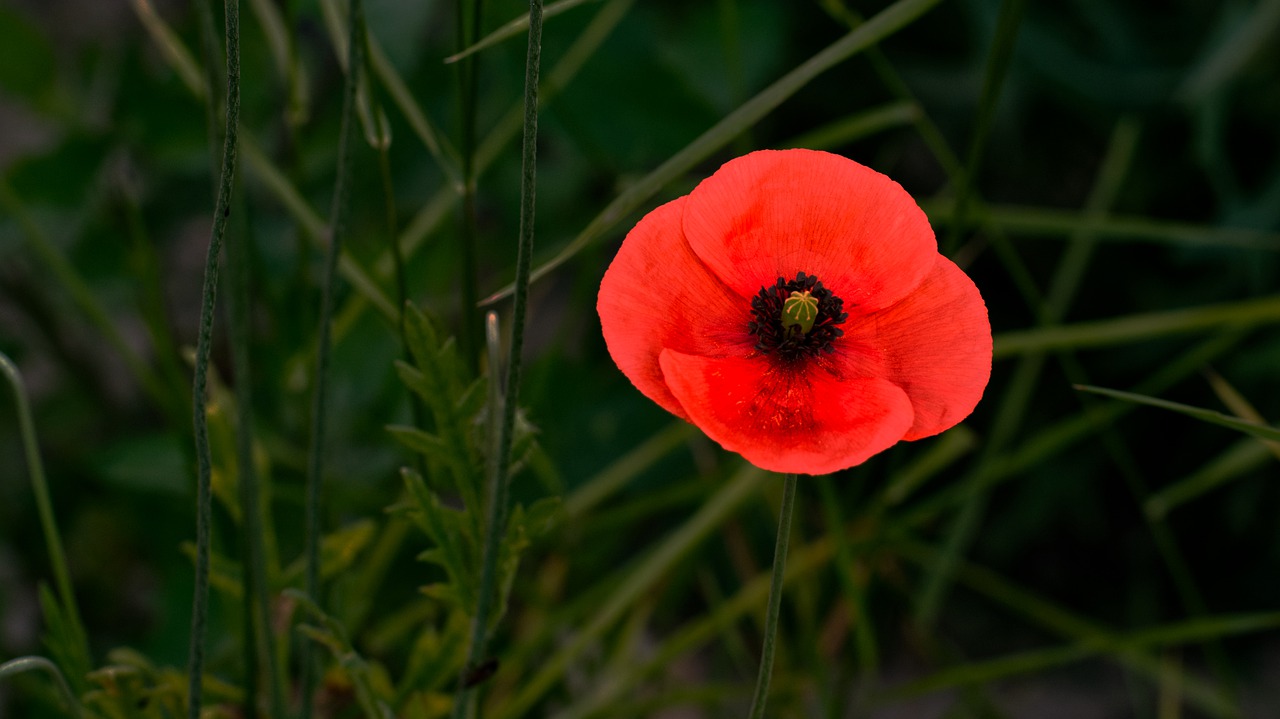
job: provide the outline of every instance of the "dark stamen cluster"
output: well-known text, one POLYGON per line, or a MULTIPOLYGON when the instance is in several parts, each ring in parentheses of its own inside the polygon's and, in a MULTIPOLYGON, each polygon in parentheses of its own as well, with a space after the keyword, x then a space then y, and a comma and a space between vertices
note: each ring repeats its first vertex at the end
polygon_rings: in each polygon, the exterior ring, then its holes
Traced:
POLYGON ((770 287, 763 287, 751 302, 753 320, 749 322, 748 329, 759 338, 755 348, 767 354, 775 354, 784 361, 790 362, 817 355, 821 352, 834 352, 833 341, 844 334, 836 325, 844 322, 849 316, 843 312, 843 300, 824 287, 816 277, 799 271, 794 280, 788 281, 781 277, 770 287), (783 305, 793 292, 806 292, 818 301, 818 313, 812 328, 807 334, 797 326, 784 327, 782 321, 783 305))

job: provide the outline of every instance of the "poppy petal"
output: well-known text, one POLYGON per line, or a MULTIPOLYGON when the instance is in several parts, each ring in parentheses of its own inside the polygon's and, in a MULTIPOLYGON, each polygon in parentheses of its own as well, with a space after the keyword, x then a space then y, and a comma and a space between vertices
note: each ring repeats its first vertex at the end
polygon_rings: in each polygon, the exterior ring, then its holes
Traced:
POLYGON ((911 402, 900 387, 881 378, 842 378, 812 364, 806 371, 794 371, 762 357, 703 357, 667 350, 660 355, 661 370, 671 391, 683 406, 685 416, 726 449, 740 454, 754 465, 773 471, 812 474, 823 474, 854 466, 897 442, 913 423, 911 402))
POLYGON ((685 242, 681 228, 681 217, 686 198, 680 198, 652 210, 628 234, 601 282, 597 307, 606 344, 616 364, 641 392, 673 414, 687 419, 686 413, 665 384, 657 356, 666 347, 693 354, 718 355, 728 352, 746 353, 755 342, 747 330, 750 303, 734 294, 706 268, 685 242))
POLYGON ((939 255, 931 272, 909 296, 890 308, 846 323, 839 356, 846 373, 857 375, 869 374, 886 378, 903 389, 910 398, 916 419, 904 439, 912 440, 935 435, 959 423, 974 410, 990 378, 992 355, 992 337, 986 306, 973 281, 949 259, 939 255))
POLYGON ((846 310, 872 311, 893 305, 911 291, 927 274, 937 253, 936 240, 925 215, 902 187, 886 176, 839 155, 809 150, 757 151, 728 162, 691 192, 684 213, 684 234, 696 254, 732 289, 748 298, 780 277, 791 279, 800 271, 815 276, 844 301, 846 310))

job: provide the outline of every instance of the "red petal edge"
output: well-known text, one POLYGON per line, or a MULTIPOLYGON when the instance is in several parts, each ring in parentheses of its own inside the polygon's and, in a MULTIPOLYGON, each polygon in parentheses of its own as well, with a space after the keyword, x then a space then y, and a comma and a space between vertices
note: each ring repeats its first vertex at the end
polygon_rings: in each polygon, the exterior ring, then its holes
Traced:
POLYGON ((754 340, 745 327, 750 318, 748 301, 736 296, 711 274, 685 242, 680 222, 686 198, 680 198, 652 210, 630 231, 602 280, 597 303, 605 343, 616 364, 641 392, 667 410, 683 418, 688 418, 680 402, 670 393, 659 364, 659 352, 668 347, 687 353, 713 355, 748 351, 754 340))
POLYGON ((895 304, 917 286, 931 268, 938 251, 932 228, 912 197, 892 179, 842 156, 810 150, 757 151, 730 161, 696 187, 688 197, 684 215, 684 233, 695 253, 731 288, 748 298, 780 277, 792 279, 799 270, 815 276, 845 301, 845 311, 873 311, 895 304))
POLYGON ((916 420, 903 439, 912 440, 935 435, 959 423, 974 410, 990 378, 992 358, 992 335, 985 303, 973 281, 949 259, 939 255, 931 272, 910 295, 892 307, 865 317, 853 317, 844 325, 845 335, 840 341, 837 359, 848 374, 880 376, 901 387, 910 399, 916 420))
POLYGON ((913 422, 912 406, 905 392, 896 385, 876 377, 842 379, 813 364, 805 372, 791 371, 759 356, 712 358, 665 350, 660 355, 661 370, 671 391, 683 406, 689 420, 726 449, 738 453, 758 467, 778 472, 824 474, 857 465, 900 440, 913 422))

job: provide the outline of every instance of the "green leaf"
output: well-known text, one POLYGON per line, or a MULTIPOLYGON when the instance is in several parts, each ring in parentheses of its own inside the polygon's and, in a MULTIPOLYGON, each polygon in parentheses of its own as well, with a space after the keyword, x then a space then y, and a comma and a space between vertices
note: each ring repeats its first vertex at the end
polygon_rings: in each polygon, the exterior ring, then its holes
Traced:
POLYGON ((454 613, 440 631, 427 626, 419 633, 409 656, 407 667, 396 693, 397 706, 413 692, 440 688, 461 669, 466 652, 467 620, 461 613, 454 613))
POLYGON ((422 455, 430 461, 438 462, 451 467, 459 476, 473 473, 469 464, 470 460, 466 449, 446 441, 437 435, 412 427, 400 425, 392 425, 385 428, 393 437, 410 449, 422 455))
POLYGON ((463 514, 441 504, 438 497, 428 489, 421 475, 410 469, 404 468, 402 474, 413 504, 408 513, 409 517, 436 546, 421 554, 418 558, 437 564, 443 568, 455 590, 454 594, 463 607, 474 606, 476 576, 475 539, 463 514))
POLYGON ((42 583, 39 587, 39 601, 46 625, 46 632, 43 638, 45 644, 56 665, 65 669, 71 685, 77 693, 83 691, 86 686, 85 678, 90 669, 91 658, 85 654, 86 641, 77 625, 69 616, 48 586, 42 583))
POLYGON ((298 601, 301 606, 321 622, 321 627, 303 625, 297 626, 297 631, 330 650, 339 664, 347 674, 355 688, 356 698, 366 719, 390 719, 393 715, 388 705, 390 697, 377 691, 378 685, 376 667, 366 660, 352 645, 348 639, 346 630, 339 622, 319 608, 313 601, 304 594, 295 590, 286 590, 286 594, 298 601))
POLYGON ((1215 411, 1163 400, 1143 395, 1092 386, 1076 385, 1077 390, 1084 391, 1130 402, 1174 411, 1208 423, 1214 424, 1248 434, 1258 439, 1270 441, 1280 441, 1280 429, 1273 427, 1239 419, 1215 411))

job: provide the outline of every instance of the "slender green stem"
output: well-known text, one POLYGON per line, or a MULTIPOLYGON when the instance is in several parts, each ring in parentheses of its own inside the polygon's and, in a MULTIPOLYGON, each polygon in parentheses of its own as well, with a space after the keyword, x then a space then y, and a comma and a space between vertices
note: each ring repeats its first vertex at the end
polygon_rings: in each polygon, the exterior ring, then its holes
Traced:
POLYGON ((797 474, 787 474, 785 478, 784 491, 780 513, 765 625, 765 631, 758 677, 749 715, 749 719, 761 719, 764 714, 773 668, 777 629, 780 611, 781 599, 797 483, 797 474))
MULTIPOLYGON (((462 198, 459 239, 462 262, 459 347, 467 365, 474 368, 478 359, 476 309, 478 298, 477 278, 478 268, 477 252, 478 236, 476 209, 477 174, 476 169, 476 113, 478 93, 479 57, 472 55, 459 64, 459 95, 461 126, 462 198)), ((457 4, 457 43, 460 51, 474 43, 479 36, 484 0, 460 0, 457 4), (471 9, 469 22, 465 11, 471 9)))
POLYGON ((83 660, 85 670, 90 667, 90 656, 84 629, 73 592, 67 563, 50 497, 29 403, 20 372, 8 356, 0 352, 0 369, 9 381, 13 389, 21 437, 29 475, 56 585, 61 602, 78 640, 76 649, 83 660))
MULTIPOLYGON (((355 121, 356 89, 363 61, 364 43, 359 41, 364 32, 364 18, 361 0, 351 0, 350 5, 347 72, 338 150, 337 169, 331 213, 329 242, 325 262, 312 401, 311 434, 305 503, 306 565, 305 589, 308 596, 319 606, 323 606, 319 596, 320 490, 322 482, 325 433, 327 379, 330 356, 330 338, 337 277, 337 267, 346 230, 351 164, 350 154, 355 121)), ((311 715, 310 697, 314 688, 315 673, 311 664, 311 650, 308 642, 302 649, 303 694, 302 717, 306 719, 311 715)))
MULTIPOLYGON (((253 440, 254 434, 251 353, 249 242, 249 225, 244 216, 244 201, 236 202, 240 221, 227 246, 229 336, 235 380, 237 461, 244 550, 246 619, 246 673, 255 683, 254 666, 261 656, 264 661, 273 717, 284 716, 284 702, 276 656, 271 638, 271 616, 265 564, 265 538, 261 488, 254 461, 253 440)), ((246 716, 252 717, 256 714, 257 696, 247 688, 253 684, 247 682, 245 705, 246 716)))
POLYGON ((239 0, 228 0, 225 4, 225 23, 228 78, 225 137, 220 179, 205 269, 197 344, 193 396, 193 416, 197 462, 197 536, 196 571, 188 665, 188 715, 190 719, 199 719, 202 700, 202 684, 205 630, 208 598, 211 506, 211 461, 206 410, 207 379, 217 287, 219 257, 230 209, 235 173, 240 102, 239 0))
MULTIPOLYGON (((543 0, 530 0, 530 20, 526 67, 519 240, 512 322, 512 335, 504 390, 502 394, 502 420, 496 453, 488 479, 489 499, 482 559, 480 588, 471 629, 471 639, 464 671, 476 665, 484 655, 487 646, 489 617, 496 589, 496 568, 506 517, 507 490, 511 448, 519 396, 521 361, 534 234, 536 183, 536 155, 538 91, 543 13, 543 0)), ((453 713, 454 719, 461 719, 466 716, 474 692, 460 683, 453 713)))
MULTIPOLYGON (((398 221, 389 161, 389 148, 384 145, 378 148, 379 166, 385 200, 385 208, 389 249, 393 262, 394 275, 397 292, 397 325, 401 346, 402 358, 406 361, 412 360, 407 337, 405 306, 409 299, 403 252, 397 239, 397 231, 398 221)), ((426 411, 421 398, 415 393, 410 393, 410 405, 414 427, 422 427, 426 411)), ((382 116, 373 88, 368 88, 375 116, 382 116)), ((420 455, 416 455, 416 460, 420 474, 426 475, 425 459, 420 455)))

